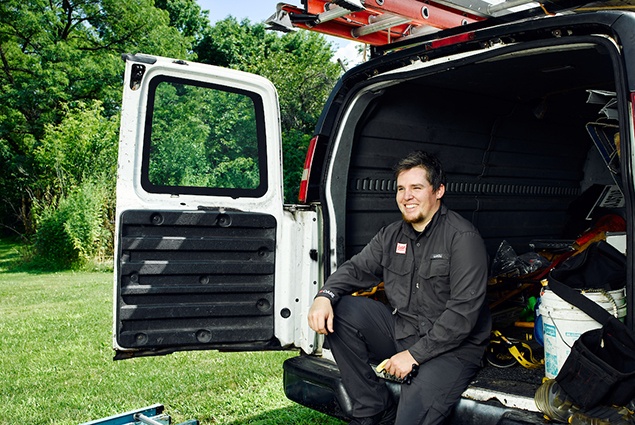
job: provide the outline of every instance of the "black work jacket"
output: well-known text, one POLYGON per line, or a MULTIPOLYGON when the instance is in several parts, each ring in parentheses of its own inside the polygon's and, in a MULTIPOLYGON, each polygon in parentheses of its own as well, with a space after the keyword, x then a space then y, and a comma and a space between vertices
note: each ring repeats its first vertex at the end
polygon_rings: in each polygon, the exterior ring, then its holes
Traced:
POLYGON ((418 336, 415 343, 407 349, 419 363, 453 350, 458 357, 477 363, 481 361, 491 331, 491 323, 486 303, 487 275, 487 256, 483 240, 474 226, 455 212, 448 210, 443 203, 423 233, 416 232, 411 225, 402 221, 395 222, 381 229, 359 254, 342 264, 328 279, 318 295, 330 298, 333 305, 343 295, 371 287, 383 281, 387 298, 396 315, 395 330, 397 340, 418 336))

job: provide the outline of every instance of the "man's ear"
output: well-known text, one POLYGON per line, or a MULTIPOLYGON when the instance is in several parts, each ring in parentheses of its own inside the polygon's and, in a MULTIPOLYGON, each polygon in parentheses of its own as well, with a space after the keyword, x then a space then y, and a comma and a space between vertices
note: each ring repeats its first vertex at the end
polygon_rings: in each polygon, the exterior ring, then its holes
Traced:
POLYGON ((445 185, 441 184, 437 190, 436 193, 436 197, 437 199, 441 199, 444 196, 445 192, 445 185))

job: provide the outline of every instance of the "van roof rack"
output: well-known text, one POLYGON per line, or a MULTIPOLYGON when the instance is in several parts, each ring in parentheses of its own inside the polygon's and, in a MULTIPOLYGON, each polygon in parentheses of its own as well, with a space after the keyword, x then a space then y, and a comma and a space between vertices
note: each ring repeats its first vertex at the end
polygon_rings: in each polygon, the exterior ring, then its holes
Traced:
MULTIPOLYGON (((530 0, 346 0, 302 0, 303 7, 278 2, 276 12, 265 21, 269 29, 287 32, 300 28, 375 46, 382 46, 447 29, 454 28, 486 21, 491 25, 508 20, 512 14, 518 18, 555 13, 589 5, 589 0, 543 0, 539 2, 530 0)), ((635 0, 612 0, 591 3, 590 6, 596 8, 635 8, 635 0)))

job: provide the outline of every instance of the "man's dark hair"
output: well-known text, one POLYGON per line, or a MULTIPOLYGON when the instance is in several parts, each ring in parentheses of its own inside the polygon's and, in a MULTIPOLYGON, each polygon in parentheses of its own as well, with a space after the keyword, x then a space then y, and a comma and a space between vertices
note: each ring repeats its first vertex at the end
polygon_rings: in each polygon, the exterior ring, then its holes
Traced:
POLYGON ((437 157, 427 152, 421 151, 414 151, 403 158, 395 165, 394 169, 395 177, 397 177, 401 172, 409 170, 413 168, 420 167, 426 170, 428 179, 434 190, 438 190, 441 185, 446 185, 446 176, 441 164, 437 157))

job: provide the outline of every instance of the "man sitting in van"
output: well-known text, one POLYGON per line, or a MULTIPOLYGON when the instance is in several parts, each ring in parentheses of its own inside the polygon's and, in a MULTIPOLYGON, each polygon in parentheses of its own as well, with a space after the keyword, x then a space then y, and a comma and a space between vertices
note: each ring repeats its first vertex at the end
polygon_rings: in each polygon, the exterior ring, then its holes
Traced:
POLYGON ((445 174, 438 159, 429 153, 418 151, 402 159, 395 167, 397 186, 396 200, 403 219, 382 228, 362 251, 340 266, 328 279, 316 297, 308 315, 309 326, 315 331, 325 335, 340 370, 343 383, 353 402, 353 420, 349 423, 358 425, 389 424, 405 425, 440 424, 447 417, 480 367, 490 333, 491 323, 486 303, 487 257, 483 241, 476 228, 468 221, 446 207, 442 201, 446 183, 445 174), (369 365, 381 363, 385 358, 384 371, 406 381, 401 386, 398 407, 394 402, 385 384, 376 375, 369 365), (383 281, 388 305, 368 298, 349 296, 353 292, 374 286, 383 281))

